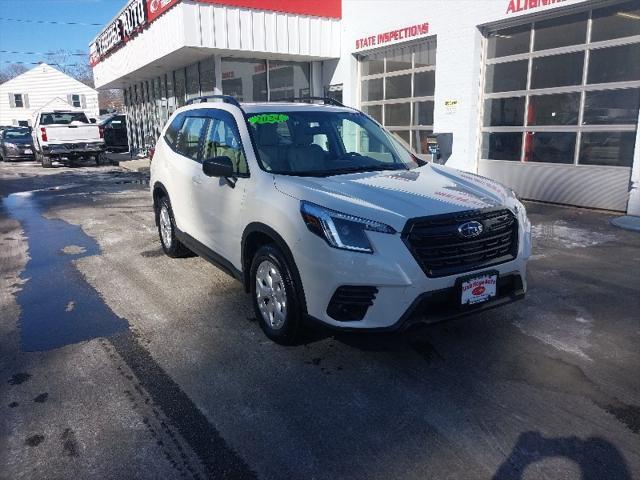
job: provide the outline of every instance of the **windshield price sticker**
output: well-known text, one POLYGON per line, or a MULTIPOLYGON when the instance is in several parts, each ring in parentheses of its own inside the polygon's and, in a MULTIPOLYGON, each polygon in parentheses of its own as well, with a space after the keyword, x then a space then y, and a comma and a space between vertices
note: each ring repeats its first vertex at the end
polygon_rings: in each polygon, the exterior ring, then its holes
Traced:
POLYGON ((289 116, 284 114, 277 114, 273 113, 271 114, 262 114, 253 116, 248 119, 250 123, 255 124, 270 124, 281 123, 285 122, 289 120, 289 116))

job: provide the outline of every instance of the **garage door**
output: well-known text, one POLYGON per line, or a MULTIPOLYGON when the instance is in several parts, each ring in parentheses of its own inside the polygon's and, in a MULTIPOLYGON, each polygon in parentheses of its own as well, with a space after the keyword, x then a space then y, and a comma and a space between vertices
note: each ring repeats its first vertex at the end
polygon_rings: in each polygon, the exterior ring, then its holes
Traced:
POLYGON ((636 139, 640 99, 640 0, 607 7, 559 16, 504 29, 495 29, 488 32, 486 43, 480 172, 508 184, 526 198, 600 208, 625 210, 636 139))

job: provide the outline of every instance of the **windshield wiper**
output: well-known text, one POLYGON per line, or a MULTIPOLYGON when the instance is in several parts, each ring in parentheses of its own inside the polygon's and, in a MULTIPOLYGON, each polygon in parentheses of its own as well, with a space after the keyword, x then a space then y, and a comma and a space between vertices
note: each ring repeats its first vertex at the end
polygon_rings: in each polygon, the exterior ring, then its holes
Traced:
POLYGON ((357 166, 347 167, 326 171, 326 176, 340 175, 345 174, 352 173, 365 172, 376 171, 399 170, 406 170, 406 168, 402 166, 392 165, 366 165, 364 166, 357 166))

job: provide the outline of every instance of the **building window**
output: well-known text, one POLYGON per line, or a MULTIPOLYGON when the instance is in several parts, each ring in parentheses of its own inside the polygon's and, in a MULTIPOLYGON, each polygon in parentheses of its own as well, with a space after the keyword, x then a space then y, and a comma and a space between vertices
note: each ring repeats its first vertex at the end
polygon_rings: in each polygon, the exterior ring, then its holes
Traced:
POLYGON ((336 84, 334 85, 330 85, 324 89, 324 96, 335 100, 343 104, 343 84, 336 84))
POLYGON ((242 101, 281 101, 310 96, 310 64, 306 62, 271 61, 248 59, 222 58, 222 89, 224 94, 231 95, 242 101))
POLYGON ((77 108, 81 108, 82 106, 81 99, 80 95, 74 94, 71 97, 72 102, 71 102, 73 107, 77 108))
POLYGON ((9 100, 10 108, 29 108, 29 100, 27 94, 17 93, 9 93, 9 100))
POLYGON ((436 50, 437 46, 435 38, 417 43, 393 48, 361 57, 359 62, 360 74, 360 101, 363 111, 383 125, 418 155, 425 156, 430 154, 429 146, 433 136, 436 50))
POLYGON ((178 108, 184 106, 186 102, 186 84, 185 69, 183 68, 175 71, 174 74, 174 83, 176 103, 178 108))
POLYGON ((186 67, 186 89, 187 99, 191 99, 200 96, 200 94, 199 63, 195 63, 186 67))
POLYGON ((268 61, 269 83, 269 101, 286 101, 310 96, 310 64, 306 63, 275 61, 268 61))
POLYGON ((640 102, 640 62, 629 61, 640 56, 640 2, 636 0, 602 8, 488 32, 484 84, 481 159, 583 165, 632 166, 640 102))
POLYGON ((200 75, 200 85, 201 95, 206 96, 215 94, 215 63, 213 58, 208 59, 200 62, 200 69, 199 67, 200 75))

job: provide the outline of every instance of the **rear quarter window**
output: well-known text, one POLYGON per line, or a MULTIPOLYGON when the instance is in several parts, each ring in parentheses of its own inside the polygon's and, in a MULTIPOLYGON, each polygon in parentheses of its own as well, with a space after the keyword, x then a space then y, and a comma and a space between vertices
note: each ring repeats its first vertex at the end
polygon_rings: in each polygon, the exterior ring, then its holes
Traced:
POLYGON ((187 116, 186 117, 178 134, 176 142, 174 147, 176 152, 190 159, 197 161, 199 156, 200 143, 202 139, 203 130, 208 121, 205 117, 187 116))
POLYGON ((184 121, 185 115, 183 114, 178 114, 173 120, 167 129, 164 138, 167 143, 172 147, 174 147, 177 139, 178 133, 180 130, 184 121))

